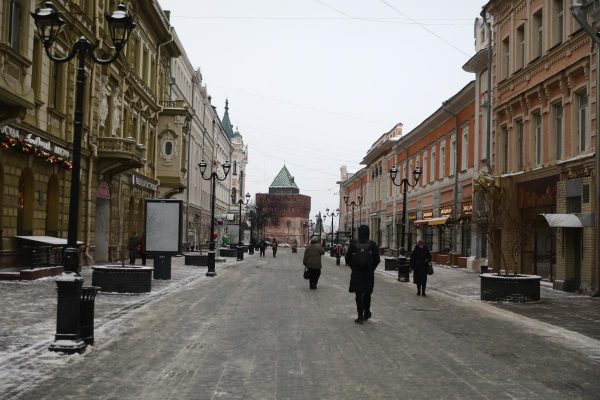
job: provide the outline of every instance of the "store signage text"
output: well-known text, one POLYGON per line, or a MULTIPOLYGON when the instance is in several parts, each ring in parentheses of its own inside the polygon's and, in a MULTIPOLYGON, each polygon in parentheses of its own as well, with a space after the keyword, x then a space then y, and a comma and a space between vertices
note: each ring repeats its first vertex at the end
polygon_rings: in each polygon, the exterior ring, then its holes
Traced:
MULTIPOLYGON (((46 150, 64 158, 70 158, 71 156, 69 151, 57 145, 53 145, 50 141, 46 141, 41 138, 30 133, 26 135, 23 139, 25 142, 42 149, 46 150)), ((12 137, 18 140, 21 140, 21 135, 18 129, 9 126, 5 126, 1 128, 0 132, 4 134, 12 137)))
POLYGON ((445 207, 441 207, 440 210, 440 216, 443 217, 450 217, 452 214, 453 210, 453 206, 447 206, 445 207))
POLYGON ((471 215, 473 211, 473 207, 472 203, 463 203, 462 206, 462 213, 465 215, 471 215))
POLYGON ((133 185, 142 187, 155 191, 157 190, 157 185, 141 177, 136 175, 132 175, 132 181, 133 185))
POLYGON ((424 219, 428 219, 433 218, 433 210, 425 210, 424 212, 423 210, 422 218, 424 219))

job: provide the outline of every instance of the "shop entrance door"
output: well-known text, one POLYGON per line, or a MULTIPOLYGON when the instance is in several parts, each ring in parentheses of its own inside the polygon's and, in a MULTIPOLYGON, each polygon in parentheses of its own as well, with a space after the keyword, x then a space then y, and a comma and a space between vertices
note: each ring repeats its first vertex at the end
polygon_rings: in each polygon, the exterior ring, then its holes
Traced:
POLYGON ((534 259, 535 273, 541 276, 543 280, 553 281, 555 273, 556 253, 554 243, 555 243, 554 230, 544 223, 545 224, 538 224, 535 228, 534 259))
POLYGON ((103 262, 109 261, 109 243, 110 221, 110 200, 98 197, 96 205, 95 241, 96 246, 95 253, 96 261, 103 262))
POLYGON ((576 228, 572 229, 567 229, 567 238, 571 238, 572 248, 572 252, 574 269, 573 286, 573 290, 579 290, 581 287, 581 268, 582 246, 582 229, 576 228))

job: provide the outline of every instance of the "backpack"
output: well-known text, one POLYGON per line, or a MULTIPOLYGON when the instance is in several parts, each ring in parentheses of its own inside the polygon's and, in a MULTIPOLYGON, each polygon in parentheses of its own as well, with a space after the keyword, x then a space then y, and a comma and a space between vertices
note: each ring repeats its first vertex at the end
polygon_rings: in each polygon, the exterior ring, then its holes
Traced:
POLYGON ((371 253, 370 248, 370 242, 363 243, 355 242, 355 250, 353 254, 352 253, 351 266, 352 268, 370 270, 373 262, 371 253))

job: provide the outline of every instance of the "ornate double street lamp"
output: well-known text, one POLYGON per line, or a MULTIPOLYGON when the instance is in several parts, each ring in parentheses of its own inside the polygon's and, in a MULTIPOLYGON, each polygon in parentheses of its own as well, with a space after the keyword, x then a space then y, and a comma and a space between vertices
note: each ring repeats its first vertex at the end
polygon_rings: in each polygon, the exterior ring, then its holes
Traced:
POLYGON ((216 188, 216 180, 224 181, 227 177, 231 167, 229 160, 222 164, 224 174, 223 178, 219 178, 217 171, 212 171, 207 177, 205 175, 207 164, 203 159, 198 165, 200 169, 202 180, 212 180, 211 205, 211 212, 209 236, 208 266, 208 270, 205 276, 216 276, 215 267, 215 237, 214 230, 215 210, 216 188))
POLYGON ((403 198, 402 222, 401 233, 401 243, 400 254, 404 256, 405 250, 405 232, 407 216, 407 198, 406 194, 409 186, 414 188, 417 184, 421 175, 421 168, 417 166, 412 173, 413 175, 414 181, 411 185, 407 177, 403 178, 400 183, 396 183, 398 171, 397 167, 394 165, 389 171, 392 182, 395 186, 402 186, 403 198))
POLYGON ((331 240, 333 245, 334 239, 333 240, 334 231, 334 219, 339 216, 340 211, 338 207, 335 212, 330 213, 330 209, 328 208, 326 208, 326 217, 331 217, 331 240))
POLYGON ((351 232, 350 236, 352 240, 354 237, 354 210, 355 206, 361 206, 363 198, 362 195, 358 195, 356 201, 353 200, 353 201, 349 203, 349 197, 346 193, 343 197, 344 202, 346 206, 346 207, 351 206, 352 208, 352 219, 351 232))
MULTIPOLYGON (((243 261, 244 256, 243 255, 242 231, 242 205, 248 205, 251 196, 248 192, 245 196, 246 200, 240 198, 237 202, 239 206, 239 238, 237 248, 237 261, 243 261)), ((232 191, 232 203, 236 203, 236 197, 235 192, 232 191)))
POLYGON ((122 2, 114 12, 106 17, 114 50, 112 56, 107 59, 98 58, 95 53, 97 46, 82 36, 72 47, 66 56, 62 57, 54 55, 52 48, 65 22, 51 1, 46 1, 43 8, 39 8, 31 14, 35 22, 36 28, 47 55, 51 60, 57 63, 67 63, 77 55, 76 94, 75 103, 73 137, 73 165, 71 179, 67 246, 64 251, 63 257, 65 274, 57 279, 58 302, 57 307, 57 328, 54 342, 48 347, 52 351, 58 351, 67 353, 82 352, 87 345, 81 340, 80 323, 80 300, 83 281, 79 274, 79 250, 77 246, 77 238, 80 174, 81 143, 83 116, 85 73, 86 58, 89 57, 95 63, 104 65, 112 63, 117 59, 135 26, 133 19, 127 12, 126 6, 122 2))

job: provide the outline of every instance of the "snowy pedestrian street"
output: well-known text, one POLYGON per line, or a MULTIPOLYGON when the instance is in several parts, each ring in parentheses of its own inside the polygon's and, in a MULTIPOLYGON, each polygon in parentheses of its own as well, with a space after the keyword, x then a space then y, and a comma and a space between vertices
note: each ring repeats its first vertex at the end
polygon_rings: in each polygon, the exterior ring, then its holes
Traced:
MULTIPOLYGON (((600 392, 600 341, 568 326, 552 325, 552 319, 535 319, 511 308, 483 303, 473 296, 473 275, 436 266, 426 297, 417 296, 413 283, 398 282, 393 274, 377 272, 371 310, 374 316, 362 326, 354 323, 356 312, 353 294, 348 292, 349 267, 335 265, 335 259, 326 255, 317 290, 310 290, 302 275, 302 249, 296 254, 282 247, 275 258, 246 255, 245 261, 217 265, 215 278, 204 277, 205 267, 183 267, 181 258, 173 258, 173 281, 153 281, 153 294, 146 296, 98 295, 97 300, 96 344, 81 355, 66 356, 45 351, 54 331, 55 305, 53 282, 1 283, 1 293, 22 291, 31 297, 23 305, 28 311, 20 316, 18 300, 2 305, 2 322, 12 324, 9 329, 2 328, 2 365, 0 369, 0 398, 21 399, 562 399, 595 399, 600 392), (462 274, 467 284, 457 283, 462 274)), ((528 305, 530 314, 547 306, 542 302, 528 305)))

